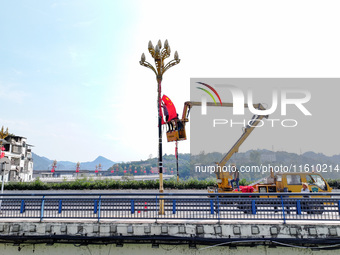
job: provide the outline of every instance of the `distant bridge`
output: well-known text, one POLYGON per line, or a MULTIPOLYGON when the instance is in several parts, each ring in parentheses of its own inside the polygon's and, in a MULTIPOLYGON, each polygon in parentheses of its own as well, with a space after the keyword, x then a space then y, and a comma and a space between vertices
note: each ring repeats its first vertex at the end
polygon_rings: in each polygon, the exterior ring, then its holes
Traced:
MULTIPOLYGON (((156 174, 154 175, 144 175, 124 176, 77 176, 71 176, 51 177, 39 177, 39 179, 43 182, 62 182, 66 180, 67 181, 74 181, 85 178, 89 179, 90 178, 93 180, 102 180, 106 179, 115 180, 158 180, 160 175, 156 174)), ((176 175, 163 175, 163 179, 166 180, 171 178, 175 176, 176 175)))

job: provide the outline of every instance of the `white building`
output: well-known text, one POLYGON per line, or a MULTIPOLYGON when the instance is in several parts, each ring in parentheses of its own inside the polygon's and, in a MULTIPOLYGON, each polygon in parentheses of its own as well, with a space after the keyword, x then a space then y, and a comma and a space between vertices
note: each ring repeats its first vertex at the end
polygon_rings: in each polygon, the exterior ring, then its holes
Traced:
POLYGON ((4 177, 5 182, 8 181, 31 181, 33 174, 33 160, 31 150, 32 145, 27 144, 27 138, 13 135, 9 135, 4 139, 9 143, 4 145, 5 149, 5 157, 10 160, 10 170, 4 177))

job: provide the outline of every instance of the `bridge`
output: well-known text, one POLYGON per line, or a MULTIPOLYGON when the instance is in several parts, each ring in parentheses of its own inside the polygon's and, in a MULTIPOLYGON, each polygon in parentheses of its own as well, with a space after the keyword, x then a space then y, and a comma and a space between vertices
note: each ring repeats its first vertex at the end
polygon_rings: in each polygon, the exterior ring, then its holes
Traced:
MULTIPOLYGON (((319 249, 329 254, 335 254, 340 246, 340 193, 268 193, 264 194, 244 193, 220 194, 196 193, 97 193, 93 194, 75 193, 71 194, 49 193, 37 194, 4 194, 0 200, 0 245, 12 245, 17 248, 45 245, 43 250, 50 246, 63 247, 70 244, 81 247, 111 247, 112 251, 121 247, 126 247, 119 252, 132 254, 136 247, 147 247, 151 253, 157 248, 176 249, 177 253, 193 251, 201 253, 207 252, 211 253, 220 252, 224 249, 236 249, 242 253, 260 246, 257 252, 276 247, 277 251, 288 248, 300 251, 308 249, 311 253, 319 249), (160 214, 160 206, 164 202, 164 214, 160 214)), ((78 249, 74 254, 83 254, 78 252, 82 249, 78 249)))

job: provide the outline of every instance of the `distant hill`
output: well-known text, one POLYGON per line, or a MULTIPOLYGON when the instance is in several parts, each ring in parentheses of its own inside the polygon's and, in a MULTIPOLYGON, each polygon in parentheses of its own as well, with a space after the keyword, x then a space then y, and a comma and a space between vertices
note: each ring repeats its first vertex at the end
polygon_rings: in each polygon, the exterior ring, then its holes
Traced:
MULTIPOLYGON (((113 166, 116 163, 102 156, 98 156, 94 161, 88 162, 80 162, 80 168, 84 170, 95 170, 96 165, 98 166, 100 163, 102 167, 102 170, 106 170, 113 166)), ((34 153, 32 153, 33 157, 34 167, 33 165, 34 170, 50 170, 54 160, 51 160, 45 157, 42 157, 34 153)), ((57 170, 71 170, 76 169, 76 162, 64 161, 58 161, 57 166, 57 170)))
POLYGON ((317 153, 310 151, 309 151, 305 153, 304 152, 303 156, 311 159, 318 160, 322 162, 323 161, 329 161, 333 163, 334 164, 340 164, 340 155, 334 155, 330 157, 326 156, 325 155, 321 153, 317 153))
MULTIPOLYGON (((328 156, 321 153, 307 152, 301 155, 283 151, 278 151, 274 152, 269 150, 249 150, 249 151, 237 153, 229 160, 229 163, 234 163, 238 166, 248 167, 248 170, 241 172, 241 177, 249 181, 257 180, 269 175, 269 166, 278 166, 274 169, 290 169, 291 172, 312 172, 312 166, 316 172, 322 172, 322 177, 330 179, 340 179, 340 155, 328 156), (268 172, 255 169, 251 170, 255 166, 267 166, 268 172), (325 165, 328 168, 324 169, 325 165)), ((226 155, 218 152, 206 153, 203 151, 197 155, 183 154, 179 154, 179 176, 184 179, 190 177, 199 179, 216 178, 214 173, 204 170, 206 166, 215 166, 215 162, 219 162, 226 155), (203 171, 197 171, 197 166, 202 167, 203 171)), ((141 168, 145 169, 146 173, 157 173, 157 158, 150 158, 146 160, 118 163, 117 167, 109 169, 107 175, 115 175, 123 173, 125 171, 130 174, 137 175, 142 175, 141 168), (118 172, 116 170, 118 166, 118 172)), ((168 155, 164 154, 163 159, 164 173, 176 174, 177 170, 176 165, 176 159, 174 155, 168 155)))
MULTIPOLYGON (((286 166, 295 165, 298 172, 304 169, 305 165, 313 166, 324 164, 328 166, 327 171, 321 173, 325 178, 340 179, 340 170, 335 171, 330 171, 329 165, 340 169, 340 155, 328 156, 321 153, 309 152, 300 155, 283 151, 255 150, 246 151, 235 154, 229 161, 239 166, 255 166, 264 165, 279 166, 281 165, 286 166)), ((134 174, 135 169, 138 171, 137 175, 144 174, 144 169, 147 173, 155 173, 158 162, 157 158, 151 158, 146 160, 126 162, 114 162, 99 155, 93 162, 81 162, 81 170, 94 170, 96 165, 102 164, 102 169, 108 175, 113 175, 122 174, 125 170, 129 173, 134 174), (112 167, 116 163, 119 171, 112 167), (142 172, 139 170, 143 168, 142 172)), ((187 178, 192 177, 200 179, 210 178, 215 178, 215 174, 208 173, 195 173, 196 166, 213 166, 223 158, 224 154, 216 152, 207 154, 202 151, 199 155, 179 154, 179 174, 181 178, 187 178)), ((34 170, 50 170, 53 161, 37 155, 33 153, 34 165, 34 170)), ((176 173, 176 159, 174 155, 168 155, 164 154, 163 159, 164 173, 176 173)), ((242 177, 249 181, 263 178, 263 173, 251 171, 249 172, 242 172, 242 177)), ((66 161, 59 161, 57 170, 75 170, 77 163, 66 161)))

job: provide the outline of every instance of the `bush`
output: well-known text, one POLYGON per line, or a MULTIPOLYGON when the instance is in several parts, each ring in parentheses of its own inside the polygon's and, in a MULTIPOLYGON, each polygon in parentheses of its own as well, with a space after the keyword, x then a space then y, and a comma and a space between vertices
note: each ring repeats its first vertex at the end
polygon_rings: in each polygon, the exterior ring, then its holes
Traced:
MULTIPOLYGON (((159 180, 147 180, 143 181, 129 180, 113 180, 107 179, 94 181, 93 179, 82 178, 77 180, 73 182, 68 182, 64 181, 60 183, 45 183, 38 179, 33 182, 26 183, 24 182, 9 182, 5 184, 5 190, 87 190, 96 189, 100 190, 113 189, 150 189, 159 190, 159 180)), ((205 189, 209 186, 216 186, 216 179, 199 180, 192 178, 185 180, 181 179, 178 183, 176 178, 173 178, 169 180, 164 180, 164 189, 176 189, 180 190, 185 189, 205 189)), ((333 189, 340 189, 340 180, 332 180, 326 180, 333 189)), ((245 178, 239 181, 241 186, 250 185, 245 178)))
POLYGON ((331 188, 336 189, 340 189, 340 180, 339 180, 330 179, 326 180, 331 188))
MULTIPOLYGON (((82 179, 78 179, 74 182, 70 182, 64 181, 60 183, 44 183, 38 179, 33 182, 28 183, 20 182, 10 182, 5 185, 5 190, 83 190, 88 189, 86 190, 96 189, 100 190, 111 189, 153 189, 157 190, 159 187, 159 180, 147 180, 143 181, 129 180, 119 181, 121 180, 113 180, 107 179, 94 181, 93 179, 88 179, 84 178, 82 179)), ((187 180, 180 180, 178 183, 176 179, 164 180, 164 189, 205 189, 209 186, 212 186, 216 184, 216 180, 199 180, 191 178, 187 180)))

